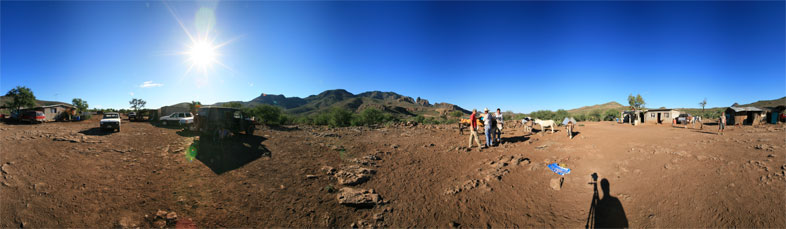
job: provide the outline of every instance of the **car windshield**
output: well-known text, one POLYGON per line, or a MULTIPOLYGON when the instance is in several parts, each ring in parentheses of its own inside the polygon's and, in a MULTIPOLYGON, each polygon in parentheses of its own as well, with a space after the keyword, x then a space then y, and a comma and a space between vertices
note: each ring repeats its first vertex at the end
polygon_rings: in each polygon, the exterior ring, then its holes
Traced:
POLYGON ((103 118, 107 119, 108 118, 117 118, 120 116, 117 114, 105 114, 103 118))

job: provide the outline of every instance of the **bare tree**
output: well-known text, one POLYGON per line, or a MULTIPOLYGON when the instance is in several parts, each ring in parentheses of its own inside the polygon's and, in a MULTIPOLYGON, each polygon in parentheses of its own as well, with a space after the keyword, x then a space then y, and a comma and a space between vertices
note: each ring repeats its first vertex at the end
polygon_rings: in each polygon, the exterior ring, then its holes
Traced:
POLYGON ((133 98, 130 102, 131 108, 132 108, 136 111, 145 107, 146 101, 139 99, 133 98))
POLYGON ((706 104, 707 104, 707 100, 705 97, 704 100, 698 104, 702 107, 702 112, 704 112, 706 104))

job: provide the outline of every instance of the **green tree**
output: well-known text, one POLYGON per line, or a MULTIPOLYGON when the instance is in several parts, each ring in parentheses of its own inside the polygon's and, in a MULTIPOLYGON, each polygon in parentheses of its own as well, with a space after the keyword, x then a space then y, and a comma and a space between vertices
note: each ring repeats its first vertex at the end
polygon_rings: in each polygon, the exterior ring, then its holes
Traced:
POLYGON ((286 122, 286 118, 282 114, 282 110, 278 107, 266 104, 261 104, 263 105, 258 105, 251 108, 247 109, 247 113, 251 114, 253 116, 261 123, 268 125, 278 125, 282 124, 286 122))
POLYGON ((589 117, 591 121, 598 121, 602 120, 602 114, 601 110, 594 110, 589 113, 589 117))
POLYGON ((610 109, 606 111, 603 118, 606 121, 614 121, 614 119, 619 117, 620 114, 619 111, 618 111, 614 109, 610 109))
POLYGON ((222 107, 236 108, 240 108, 242 107, 242 103, 238 102, 230 102, 222 104, 222 107))
POLYGON ((18 86, 15 88, 10 90, 5 96, 13 98, 4 105, 10 108, 14 108, 17 112, 25 107, 34 107, 36 99, 33 93, 29 88, 22 86, 18 86))
POLYGON ((637 94, 636 99, 636 104, 638 109, 640 109, 644 108, 645 103, 646 104, 644 100, 640 94, 637 94))
POLYGON ((88 103, 80 98, 76 98, 72 99, 72 105, 77 108, 77 112, 80 114, 85 111, 87 111, 88 107, 89 107, 88 103))
POLYGON ((145 104, 146 106, 146 101, 145 101, 141 99, 134 98, 129 102, 131 106, 135 111, 138 111, 140 109, 144 108, 145 104))
POLYGON ((628 97, 628 102, 632 110, 639 110, 644 107, 645 103, 644 99, 642 98, 640 94, 638 94, 634 97, 631 93, 628 97))
POLYGON ((369 125, 382 123, 384 121, 384 117, 383 112, 374 108, 366 108, 360 113, 359 117, 360 125, 369 125))
POLYGON ((707 99, 705 97, 702 102, 699 103, 699 104, 702 108, 702 112, 706 111, 705 110, 705 107, 707 103, 707 99))
POLYGON ((457 111, 452 111, 450 114, 450 116, 455 117, 457 118, 462 116, 463 114, 464 116, 463 112, 456 110, 457 111))
POLYGON ((334 108, 329 112, 329 116, 328 125, 332 127, 345 127, 350 125, 351 123, 352 117, 352 113, 344 109, 340 108, 334 108))

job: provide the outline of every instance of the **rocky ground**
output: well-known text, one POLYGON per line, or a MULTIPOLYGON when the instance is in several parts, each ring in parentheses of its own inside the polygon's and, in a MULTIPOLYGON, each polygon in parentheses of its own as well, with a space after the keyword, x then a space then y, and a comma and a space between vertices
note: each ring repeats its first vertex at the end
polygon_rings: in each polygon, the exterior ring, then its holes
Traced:
POLYGON ((454 125, 376 128, 337 128, 298 126, 273 128, 261 127, 254 136, 240 136, 227 141, 196 140, 195 134, 174 128, 157 127, 145 122, 123 122, 122 132, 101 132, 95 119, 82 122, 30 125, 0 124, 0 227, 244 227, 344 227, 348 226, 367 227, 583 227, 590 221, 595 226, 626 224, 632 227, 786 227, 786 216, 782 213, 786 202, 786 125, 730 127, 723 136, 715 134, 716 125, 697 129, 655 125, 630 126, 607 122, 582 123, 575 138, 569 140, 564 131, 528 133, 519 128, 506 128, 501 145, 487 149, 467 148, 468 134, 460 135, 454 125), (555 162, 573 170, 562 178, 545 167, 555 162), (195 159, 189 160, 185 153, 191 145, 197 152, 195 159), (590 175, 594 173, 599 176, 595 183, 590 175))

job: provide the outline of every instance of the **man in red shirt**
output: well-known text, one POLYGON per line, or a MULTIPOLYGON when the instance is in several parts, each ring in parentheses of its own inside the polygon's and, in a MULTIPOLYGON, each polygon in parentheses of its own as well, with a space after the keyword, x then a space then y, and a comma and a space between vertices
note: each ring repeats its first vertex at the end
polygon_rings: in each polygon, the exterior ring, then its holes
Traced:
POLYGON ((479 141, 479 139, 477 135, 477 110, 475 109, 474 108, 470 117, 471 126, 470 133, 470 137, 468 143, 468 148, 471 148, 473 139, 477 144, 479 149, 482 147, 479 141))

